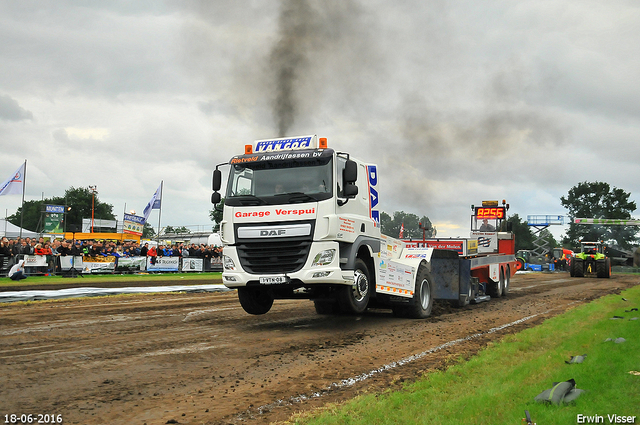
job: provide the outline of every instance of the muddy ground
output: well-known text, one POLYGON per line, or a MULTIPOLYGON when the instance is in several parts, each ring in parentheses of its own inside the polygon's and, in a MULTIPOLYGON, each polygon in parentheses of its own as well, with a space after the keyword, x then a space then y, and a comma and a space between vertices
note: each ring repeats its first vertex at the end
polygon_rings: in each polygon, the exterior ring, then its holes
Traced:
POLYGON ((575 306, 640 283, 640 276, 613 275, 611 279, 570 278, 568 273, 515 275, 509 296, 456 310, 440 302, 428 320, 397 319, 387 310, 374 310, 358 316, 317 316, 310 300, 278 301, 266 316, 248 316, 241 308, 234 293, 163 294, 0 305, 0 415, 11 414, 61 414, 65 424, 215 424, 268 423, 288 420, 295 412, 308 411, 348 399, 360 393, 395 388, 432 370, 443 368, 455 358, 471 356, 494 339, 536 325, 575 306))

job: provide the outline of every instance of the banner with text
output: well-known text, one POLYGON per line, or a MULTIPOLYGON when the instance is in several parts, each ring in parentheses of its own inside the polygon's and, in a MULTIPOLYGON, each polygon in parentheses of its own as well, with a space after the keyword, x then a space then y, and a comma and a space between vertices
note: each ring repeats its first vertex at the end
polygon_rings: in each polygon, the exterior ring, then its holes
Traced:
POLYGON ((44 217, 44 233, 63 233, 64 206, 56 205, 46 205, 44 217))
POLYGON ((142 236, 145 219, 146 218, 130 214, 124 214, 123 233, 134 234, 140 236, 142 236))
POLYGON ((147 262, 146 266, 148 271, 179 271, 180 257, 147 257, 147 262))
POLYGON ((145 270, 146 264, 146 257, 120 257, 117 262, 116 271, 141 271, 145 270))
MULTIPOLYGON (((82 268, 82 273, 113 273, 115 270, 115 265, 116 257, 83 257, 82 268)), ((76 264, 76 268, 80 269, 79 268, 76 264)))
POLYGON ((204 262, 202 258, 188 258, 188 257, 182 259, 182 271, 185 272, 189 272, 196 271, 200 272, 204 270, 203 269, 204 262))

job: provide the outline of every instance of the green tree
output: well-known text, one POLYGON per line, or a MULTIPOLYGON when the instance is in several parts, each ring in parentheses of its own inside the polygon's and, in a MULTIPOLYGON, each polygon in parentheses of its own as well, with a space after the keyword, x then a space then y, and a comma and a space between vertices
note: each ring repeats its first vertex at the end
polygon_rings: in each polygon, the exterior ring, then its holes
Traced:
POLYGON ((529 225, 524 221, 520 218, 518 214, 514 214, 507 218, 507 222, 511 223, 512 231, 515 236, 515 250, 527 249, 531 249, 535 248, 534 243, 533 245, 534 236, 529 225))
POLYGON ((170 226, 166 226, 164 229, 164 234, 183 234, 190 233, 190 230, 188 229, 184 226, 176 227, 170 226))
POLYGON ((155 230, 154 229, 149 223, 145 223, 143 229, 142 237, 145 238, 153 238, 156 234, 155 230))
POLYGON ((221 202, 215 206, 214 207, 213 209, 209 211, 209 216, 211 221, 215 223, 213 227, 213 232, 218 232, 219 230, 221 220, 222 222, 223 216, 223 209, 225 200, 222 198, 221 202))
POLYGON ((428 217, 424 216, 420 219, 416 214, 408 213, 401 211, 395 211, 392 217, 385 212, 381 212, 380 220, 381 222, 381 233, 398 239, 402 226, 404 225, 403 239, 423 239, 423 229, 420 228, 420 224, 425 228, 424 237, 429 238, 435 237, 437 231, 428 217))
MULTIPOLYGON (((46 205, 60 205, 69 207, 65 215, 65 221, 64 228, 67 230, 76 229, 80 232, 83 218, 91 218, 92 214, 92 191, 88 188, 76 188, 72 187, 66 190, 63 197, 57 197, 47 198, 43 200, 29 201, 25 201, 24 208, 23 227, 35 231, 39 231, 42 227, 42 213, 46 205)), ((115 220, 113 213, 113 205, 101 202, 97 194, 93 200, 94 204, 94 219, 115 220)), ((20 207, 15 214, 8 217, 9 222, 15 225, 19 226, 21 221, 22 207, 20 207)))
POLYGON ((569 211, 568 215, 571 221, 566 236, 562 241, 569 246, 578 246, 581 239, 592 241, 604 240, 607 244, 614 242, 623 249, 630 249, 635 239, 639 229, 634 226, 622 226, 582 225, 574 223, 574 218, 584 218, 631 219, 631 214, 637 207, 635 202, 629 200, 631 194, 619 188, 612 187, 607 183, 595 181, 597 182, 582 182, 570 189, 568 195, 560 198, 562 205, 569 211))

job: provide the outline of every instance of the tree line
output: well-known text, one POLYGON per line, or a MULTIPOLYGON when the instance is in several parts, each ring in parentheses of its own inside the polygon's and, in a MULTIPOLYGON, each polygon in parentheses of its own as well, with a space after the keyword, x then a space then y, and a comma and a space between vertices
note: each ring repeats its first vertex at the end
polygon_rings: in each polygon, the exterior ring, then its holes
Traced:
MULTIPOLYGON (((570 222, 566 234, 561 241, 556 241, 549 230, 543 230, 540 234, 554 247, 561 246, 572 249, 578 246, 581 239, 592 241, 600 240, 627 250, 637 243, 638 226, 582 225, 574 223, 574 218, 621 219, 632 219, 632 214, 638 207, 631 199, 630 193, 603 182, 594 182, 582 182, 571 188, 566 196, 560 198, 562 206, 567 209, 570 222)), ((67 231, 81 232, 82 219, 91 217, 93 204, 93 215, 95 219, 108 220, 116 220, 112 205, 101 201, 88 187, 71 187, 65 191, 64 196, 28 201, 8 218, 9 223, 19 226, 21 221, 24 228, 38 232, 42 231, 44 209, 46 205, 60 205, 65 207, 63 228, 67 231), (24 214, 21 218, 23 207, 24 214)), ((400 237, 400 231, 404 226, 403 239, 413 239, 432 238, 437 236, 437 230, 428 217, 402 211, 396 211, 391 215, 385 212, 381 213, 381 233, 394 237, 400 237)), ((516 237, 516 249, 532 249, 535 236, 527 222, 516 213, 507 218, 516 237)), ((209 213, 210 219, 215 223, 212 229, 216 230, 222 218, 222 211, 213 209, 209 213)), ((156 234, 152 226, 146 223, 143 230, 143 237, 150 237, 156 234)), ((167 226, 166 232, 183 233, 189 232, 184 226, 176 227, 167 226)))

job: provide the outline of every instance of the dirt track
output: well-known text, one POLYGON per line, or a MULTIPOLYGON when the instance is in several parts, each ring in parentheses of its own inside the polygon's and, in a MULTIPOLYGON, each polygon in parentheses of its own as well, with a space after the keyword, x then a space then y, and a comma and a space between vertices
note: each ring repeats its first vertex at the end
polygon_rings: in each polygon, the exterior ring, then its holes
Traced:
POLYGON ((474 354, 491 340, 535 325, 578 304, 639 284, 640 277, 615 275, 610 279, 571 279, 567 273, 515 275, 510 296, 457 310, 438 303, 431 318, 421 321, 394 318, 387 310, 374 310, 360 316, 317 316, 310 301, 278 301, 266 316, 249 316, 240 308, 235 293, 171 294, 71 300, 23 305, 0 305, 0 414, 54 414, 62 414, 65 424, 169 424, 266 423, 288 419, 292 413, 353 397, 360 392, 381 390, 420 376, 424 372, 445 367, 450 359, 474 354))

